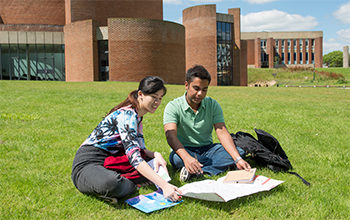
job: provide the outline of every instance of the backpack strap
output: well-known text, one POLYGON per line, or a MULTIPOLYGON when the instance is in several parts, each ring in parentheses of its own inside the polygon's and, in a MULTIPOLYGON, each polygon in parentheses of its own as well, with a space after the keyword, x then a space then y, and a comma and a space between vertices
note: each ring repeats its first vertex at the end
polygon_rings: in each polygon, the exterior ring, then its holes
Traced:
POLYGON ((308 186, 310 186, 310 183, 308 182, 297 173, 295 172, 291 172, 289 171, 287 172, 296 176, 301 179, 304 184, 308 186))

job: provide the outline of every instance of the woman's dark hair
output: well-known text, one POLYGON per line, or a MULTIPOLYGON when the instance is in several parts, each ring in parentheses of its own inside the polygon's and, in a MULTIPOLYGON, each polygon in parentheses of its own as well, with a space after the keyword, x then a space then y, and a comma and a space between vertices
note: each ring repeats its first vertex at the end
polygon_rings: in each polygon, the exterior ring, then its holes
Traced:
POLYGON ((186 75, 186 81, 189 83, 191 83, 196 76, 202 80, 208 80, 210 84, 211 78, 211 77, 209 73, 203 66, 199 65, 195 65, 195 66, 187 70, 186 75))
POLYGON ((148 95, 153 94, 157 92, 162 89, 163 89, 163 96, 166 94, 167 90, 164 84, 164 82, 161 78, 154 76, 148 76, 146 77, 140 81, 138 89, 133 91, 129 93, 128 97, 122 102, 116 106, 112 108, 108 114, 106 115, 108 115, 120 108, 126 106, 131 105, 132 108, 136 108, 139 104, 137 100, 138 96, 138 91, 141 91, 143 94, 148 95))

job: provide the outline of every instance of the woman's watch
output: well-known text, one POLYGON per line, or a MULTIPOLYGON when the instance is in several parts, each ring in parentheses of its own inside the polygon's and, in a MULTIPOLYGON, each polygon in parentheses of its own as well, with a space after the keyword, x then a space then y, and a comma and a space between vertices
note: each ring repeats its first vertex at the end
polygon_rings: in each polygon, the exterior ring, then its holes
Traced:
POLYGON ((235 160, 236 165, 238 162, 238 161, 242 159, 243 158, 239 157, 235 160))

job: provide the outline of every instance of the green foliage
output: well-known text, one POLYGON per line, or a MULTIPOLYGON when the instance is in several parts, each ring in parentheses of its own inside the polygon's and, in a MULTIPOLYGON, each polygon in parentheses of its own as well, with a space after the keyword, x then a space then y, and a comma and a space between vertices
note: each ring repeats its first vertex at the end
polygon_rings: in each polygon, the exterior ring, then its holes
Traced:
MULTIPOLYGON (((72 83, 68 82, 0 81, 0 207, 1 219, 178 219, 348 219, 350 212, 349 172, 350 160, 348 141, 350 137, 350 119, 349 115, 350 103, 350 90, 335 88, 290 88, 282 87, 262 88, 240 87, 210 87, 207 95, 216 99, 222 106, 227 127, 230 132, 244 131, 254 134, 253 128, 263 129, 276 137, 289 157, 295 171, 311 183, 310 187, 305 186, 296 176, 285 173, 275 173, 265 168, 258 168, 257 174, 286 182, 269 191, 240 198, 224 203, 210 202, 187 198, 183 198, 184 202, 174 207, 149 214, 143 213, 126 204, 124 199, 154 191, 155 187, 144 188, 125 198, 120 199, 116 206, 104 202, 94 197, 84 195, 75 188, 70 178, 72 162, 77 149, 108 111, 127 96, 129 92, 137 87, 137 83, 115 82, 88 82, 72 83)), ((167 144, 162 126, 162 116, 165 104, 184 93, 184 85, 167 85, 168 91, 159 109, 153 114, 147 114, 143 120, 145 141, 148 148, 162 153, 167 161, 170 149, 167 144)), ((173 185, 181 186, 185 183, 179 181, 179 173, 168 165, 173 185)), ((226 173, 210 178, 216 179, 226 173)), ((214 135, 214 142, 218 140, 214 135)))
POLYGON ((324 55, 323 58, 323 62, 326 66, 335 67, 343 67, 343 52, 341 51, 332 51, 334 52, 329 52, 329 53, 324 55))

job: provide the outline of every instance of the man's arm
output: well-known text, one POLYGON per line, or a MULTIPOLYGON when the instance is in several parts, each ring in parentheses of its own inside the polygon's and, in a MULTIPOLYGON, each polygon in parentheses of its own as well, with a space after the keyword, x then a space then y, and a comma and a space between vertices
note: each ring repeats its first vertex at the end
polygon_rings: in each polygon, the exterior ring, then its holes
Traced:
MULTIPOLYGON (((219 140, 222 145, 225 149, 231 156, 235 161, 239 158, 240 158, 240 156, 237 150, 232 138, 227 129, 224 122, 222 122, 214 124, 214 127, 219 140)), ((251 167, 250 166, 245 160, 241 159, 236 163, 237 168, 241 170, 244 169, 248 171, 249 171, 251 167)))
POLYGON ((177 137, 177 127, 176 123, 169 123, 164 125, 164 128, 167 140, 168 143, 175 153, 179 155, 183 161, 186 168, 188 172, 192 174, 197 173, 203 173, 202 169, 200 168, 204 165, 201 164, 194 158, 189 154, 188 153, 180 141, 177 137))

